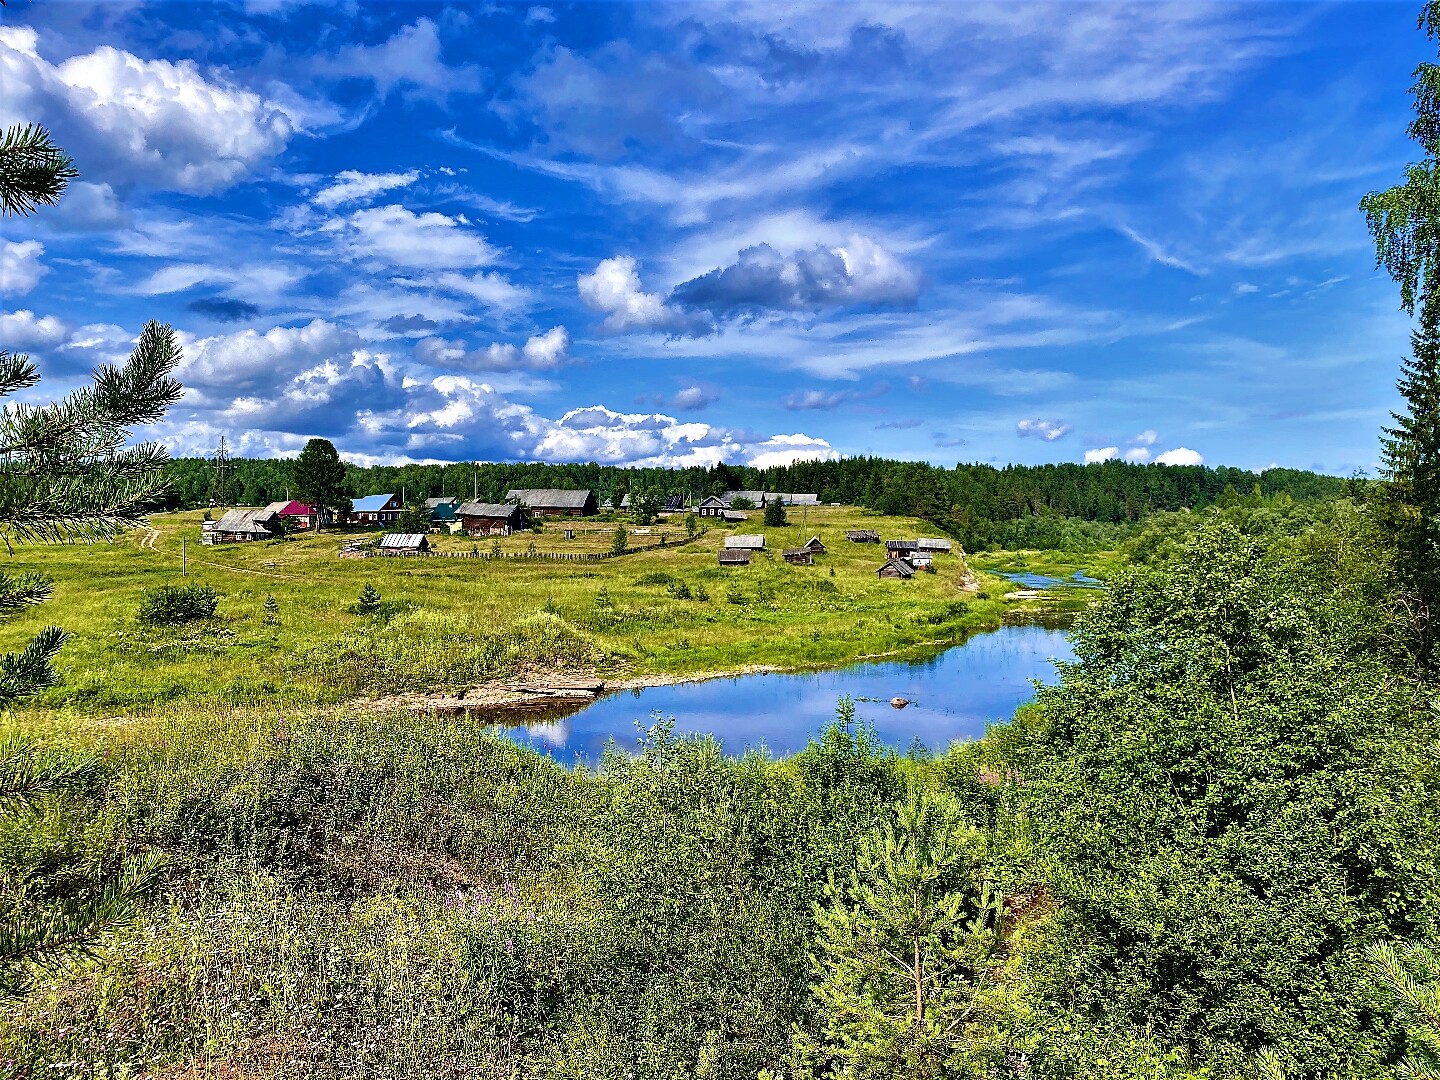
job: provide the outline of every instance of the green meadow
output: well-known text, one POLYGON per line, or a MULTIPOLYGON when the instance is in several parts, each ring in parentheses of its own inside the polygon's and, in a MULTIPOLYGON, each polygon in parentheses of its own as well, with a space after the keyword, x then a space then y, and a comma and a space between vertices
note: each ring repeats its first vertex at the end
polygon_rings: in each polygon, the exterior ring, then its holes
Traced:
MULTIPOLYGON (((846 529, 875 528, 886 538, 933 534, 918 518, 882 516, 852 508, 820 508, 793 515, 790 526, 767 529, 755 518, 734 530, 712 527, 688 544, 681 522, 628 531, 631 554, 605 560, 565 562, 523 557, 535 552, 609 552, 616 524, 607 522, 547 523, 542 532, 518 534, 498 541, 507 558, 340 558, 342 542, 376 538, 377 532, 328 531, 287 541, 201 545, 200 511, 156 516, 151 527, 110 545, 19 546, 9 569, 40 571, 55 579, 55 599, 0 628, 0 649, 17 649, 43 625, 58 624, 72 635, 59 659, 63 680, 38 703, 87 711, 131 710, 170 700, 319 703, 397 692, 457 689, 533 671, 637 677, 728 671, 754 664, 795 670, 822 667, 913 648, 951 643, 1006 617, 1008 582, 971 571, 959 553, 936 558, 936 571, 904 581, 877 579, 883 548, 846 541, 846 529), (172 628, 144 627, 136 616, 146 589, 180 584, 210 585, 221 596, 217 617, 172 628), (716 555, 729 531, 764 532, 767 546, 748 567, 719 567, 716 555), (799 545, 818 535, 829 549, 811 567, 786 564, 780 549, 799 545), (378 614, 357 614, 355 600, 367 583, 382 595, 378 614), (267 621, 265 603, 273 595, 277 611, 267 621)), ((431 538, 442 552, 492 554, 493 541, 443 536, 431 538)), ((984 566, 1010 568, 993 553, 984 566)))

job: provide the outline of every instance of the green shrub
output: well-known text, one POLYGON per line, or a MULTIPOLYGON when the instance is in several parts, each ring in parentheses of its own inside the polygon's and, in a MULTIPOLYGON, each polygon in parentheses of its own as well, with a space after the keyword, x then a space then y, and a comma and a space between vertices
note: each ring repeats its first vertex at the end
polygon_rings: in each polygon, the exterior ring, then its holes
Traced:
POLYGON ((351 609, 355 614, 364 615, 371 615, 379 613, 382 605, 381 596, 377 589, 370 583, 366 583, 362 589, 357 600, 351 609))
POLYGON ((218 595, 212 587, 199 585, 161 586, 146 590, 139 605, 138 618, 142 623, 159 626, 171 626, 214 617, 218 607, 218 595))

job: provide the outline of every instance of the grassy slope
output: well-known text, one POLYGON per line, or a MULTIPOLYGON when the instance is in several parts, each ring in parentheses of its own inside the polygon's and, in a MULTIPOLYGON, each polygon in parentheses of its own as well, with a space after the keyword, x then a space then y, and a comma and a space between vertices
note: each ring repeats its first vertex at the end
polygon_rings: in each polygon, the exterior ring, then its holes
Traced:
MULTIPOLYGON (((854 509, 822 508, 784 529, 762 529, 758 513, 742 529, 766 533, 769 551, 747 568, 718 568, 715 554, 728 530, 715 528, 697 542, 590 564, 521 560, 401 559, 340 560, 337 533, 287 543, 200 546, 199 512, 159 516, 153 528, 113 545, 18 548, 11 569, 38 569, 56 579, 56 600, 0 628, 0 649, 16 649, 41 626, 58 622, 74 635, 61 660, 65 683, 45 696, 43 704, 121 710, 169 699, 326 701, 368 691, 455 688, 534 665, 630 675, 716 671, 757 663, 792 668, 830 665, 928 642, 946 642, 1001 619, 1003 583, 989 582, 990 600, 960 591, 964 562, 958 555, 937 559, 938 572, 905 582, 876 579, 881 550, 845 541, 845 528, 875 527, 888 537, 932 532, 915 519, 882 518, 854 509), (190 581, 211 585, 222 594, 219 623, 179 632, 144 631, 133 618, 144 588, 180 581, 181 537, 188 539, 190 581), (388 619, 363 619, 348 610, 365 582, 374 583, 390 606, 388 619), (811 567, 788 566, 778 552, 818 534, 831 550, 811 567), (710 595, 707 601, 676 599, 665 585, 639 582, 662 573, 710 595), (262 604, 271 593, 279 603, 281 627, 264 626, 262 604)), ((503 540, 506 550, 607 550, 614 525, 582 523, 576 540, 566 541, 557 526, 503 540)), ((472 540, 444 536, 441 549, 470 550, 472 540)), ((684 529, 670 524, 666 535, 677 540, 684 529)))

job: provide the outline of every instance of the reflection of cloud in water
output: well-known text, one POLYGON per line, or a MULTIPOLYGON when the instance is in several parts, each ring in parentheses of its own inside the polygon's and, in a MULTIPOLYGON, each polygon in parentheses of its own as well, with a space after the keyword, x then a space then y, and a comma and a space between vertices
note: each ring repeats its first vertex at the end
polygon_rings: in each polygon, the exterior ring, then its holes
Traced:
POLYGON ((1052 657, 1067 658, 1072 654, 1064 632, 1035 626, 1007 626, 993 633, 977 635, 963 645, 914 661, 857 664, 843 669, 803 674, 762 674, 609 694, 586 706, 534 716, 504 729, 515 739, 562 761, 596 762, 612 738, 621 750, 634 752, 641 733, 662 719, 674 718, 676 734, 710 733, 732 754, 763 747, 776 756, 795 753, 834 719, 838 699, 848 694, 856 701, 858 719, 873 725, 882 741, 904 752, 917 740, 937 752, 954 741, 979 738, 990 723, 1010 718, 1018 706, 1034 696, 1033 681, 1054 682, 1052 657), (888 705, 892 696, 908 697, 913 704, 900 711, 888 705))

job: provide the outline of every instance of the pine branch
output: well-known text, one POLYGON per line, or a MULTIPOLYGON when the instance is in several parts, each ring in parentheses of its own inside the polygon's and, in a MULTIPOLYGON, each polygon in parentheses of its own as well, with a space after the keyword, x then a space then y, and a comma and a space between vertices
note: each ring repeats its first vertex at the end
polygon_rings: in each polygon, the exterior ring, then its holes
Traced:
POLYGON ((38 572, 27 572, 16 575, 0 570, 0 622, 27 607, 46 601, 53 595, 53 581, 38 572))
POLYGON ((153 852, 138 858, 126 859, 119 870, 95 895, 65 899, 0 925, 0 996, 18 996, 28 991, 37 977, 55 977, 86 961, 97 957, 105 939, 139 919, 145 902, 159 883, 163 857, 153 852))
POLYGON ((0 350, 0 396, 7 396, 17 391, 37 384, 40 379, 38 368, 26 354, 0 350))
POLYGON ((53 143, 48 132, 38 124, 11 125, 0 137, 0 214, 8 216, 25 216, 42 206, 53 206, 59 201, 70 181, 79 175, 72 159, 53 143))
POLYGON ((58 683, 58 675, 53 666, 54 659, 68 637, 65 631, 56 627, 49 627, 37 634, 21 652, 0 655, 0 706, 7 705, 21 698, 30 696, 58 683))
POLYGON ((100 771, 102 759, 97 753, 44 744, 30 738, 10 737, 0 743, 0 811, 12 811, 20 806, 28 806, 53 793, 86 787, 93 783, 100 771))

